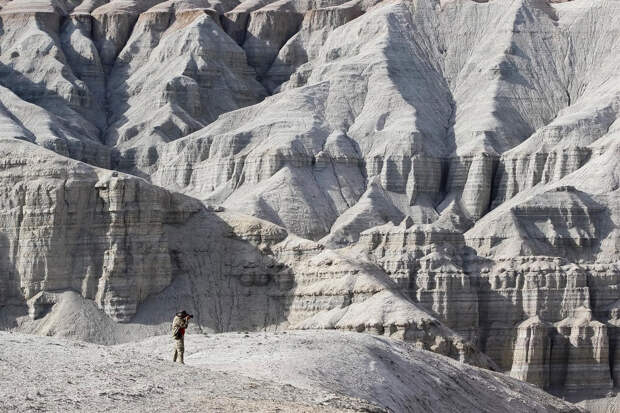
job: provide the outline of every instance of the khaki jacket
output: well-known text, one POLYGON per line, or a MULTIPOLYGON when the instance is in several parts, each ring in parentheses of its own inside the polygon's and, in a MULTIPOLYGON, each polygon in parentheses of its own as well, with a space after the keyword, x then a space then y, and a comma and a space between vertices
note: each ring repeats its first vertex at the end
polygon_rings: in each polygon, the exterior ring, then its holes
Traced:
POLYGON ((182 317, 175 316, 172 325, 172 337, 176 339, 183 339, 186 327, 187 329, 189 322, 187 319, 180 318, 182 317))

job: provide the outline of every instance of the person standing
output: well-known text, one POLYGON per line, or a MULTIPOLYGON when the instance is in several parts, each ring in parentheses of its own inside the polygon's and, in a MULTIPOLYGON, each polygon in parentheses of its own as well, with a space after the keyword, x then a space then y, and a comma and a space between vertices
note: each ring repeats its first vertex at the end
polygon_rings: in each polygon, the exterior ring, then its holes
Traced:
POLYGON ((172 327, 172 335, 175 341, 175 349, 173 358, 173 362, 179 361, 182 364, 184 364, 184 338, 185 332, 188 327, 190 318, 193 318, 193 315, 189 314, 184 310, 177 313, 176 314, 173 320, 172 327))

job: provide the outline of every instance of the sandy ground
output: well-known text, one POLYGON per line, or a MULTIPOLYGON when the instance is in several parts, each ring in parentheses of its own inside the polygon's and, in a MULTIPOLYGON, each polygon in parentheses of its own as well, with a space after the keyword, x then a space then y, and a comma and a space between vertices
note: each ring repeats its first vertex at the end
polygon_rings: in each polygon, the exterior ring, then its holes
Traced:
POLYGON ((134 349, 120 346, 109 347, 52 338, 0 332, 0 411, 5 412, 110 412, 275 412, 358 411, 367 407, 371 411, 381 411, 362 401, 358 401, 325 392, 301 389, 288 385, 250 378, 242 375, 186 365, 175 364, 134 349))
POLYGON ((334 411, 397 412, 577 412, 577 408, 534 387, 503 375, 465 365, 432 353, 415 349, 407 344, 363 334, 320 331, 278 333, 233 333, 217 335, 188 335, 186 339, 186 366, 170 362, 172 345, 170 337, 158 336, 141 342, 112 346, 104 346, 46 337, 0 332, 0 401, 3 411, 29 412, 34 411, 69 412, 85 411, 144 412, 330 412, 334 411))

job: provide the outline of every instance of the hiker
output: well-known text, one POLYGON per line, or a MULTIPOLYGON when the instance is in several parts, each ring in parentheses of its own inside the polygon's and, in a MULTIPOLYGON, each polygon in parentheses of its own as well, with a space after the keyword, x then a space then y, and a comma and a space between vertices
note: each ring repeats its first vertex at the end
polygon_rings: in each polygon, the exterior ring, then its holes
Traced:
POLYGON ((177 362, 177 358, 181 364, 184 364, 184 340, 185 330, 187 329, 190 319, 193 318, 193 315, 189 314, 184 310, 177 313, 174 318, 172 326, 172 335, 175 341, 175 349, 173 358, 173 362, 177 362))

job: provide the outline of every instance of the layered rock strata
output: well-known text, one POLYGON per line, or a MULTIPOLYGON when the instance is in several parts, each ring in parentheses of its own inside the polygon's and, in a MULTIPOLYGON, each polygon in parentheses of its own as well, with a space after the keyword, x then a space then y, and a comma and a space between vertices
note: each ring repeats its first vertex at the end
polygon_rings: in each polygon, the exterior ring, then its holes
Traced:
POLYGON ((537 211, 545 197, 538 197, 538 207, 525 209, 528 214, 515 214, 519 209, 513 207, 505 217, 500 210, 490 216, 502 216, 501 223, 493 225, 503 237, 493 238, 484 219, 464 236, 457 228, 460 222, 439 220, 436 224, 414 225, 409 217, 399 225, 388 224, 363 232, 354 249, 363 253, 371 260, 378 263, 406 294, 449 326, 474 342, 502 368, 522 379, 528 380, 546 388, 584 389, 589 386, 603 393, 610 388, 615 368, 615 332, 613 310, 618 292, 620 270, 614 261, 616 236, 608 225, 607 216, 596 217, 597 207, 582 204, 571 208, 574 190, 563 200, 564 189, 560 186, 540 215, 537 211), (549 256, 530 256, 532 251, 549 251, 549 256), (567 217, 549 223, 559 211, 567 217), (486 232, 482 245, 477 234, 486 232), (537 230, 526 230, 529 224, 537 230), (568 234, 581 234, 581 239, 568 234), (510 230, 514 224, 520 231, 510 230))
POLYGON ((77 305, 109 331, 120 331, 108 320, 131 321, 140 334, 153 334, 180 303, 191 303, 205 330, 268 329, 294 326, 366 331, 410 340, 423 347, 466 360, 472 342, 502 369, 544 387, 594 391, 618 383, 618 321, 620 236, 619 107, 620 8, 615 0, 558 2, 541 0, 495 1, 299 1, 121 0, 105 1, 0 1, 0 131, 3 151, 1 249, 0 304, 6 321, 41 333, 66 332, 53 313, 69 316, 77 305), (12 303, 21 308, 16 317, 5 315, 12 303), (224 205, 224 213, 204 205, 224 205), (34 320, 24 322, 25 306, 34 320))
POLYGON ((4 160, 0 184, 5 190, 1 202, 4 213, 1 221, 3 286, 0 302, 5 308, 27 305, 35 330, 51 332, 55 329, 80 337, 92 337, 86 326, 95 320, 78 320, 68 331, 63 323, 72 311, 83 311, 84 304, 67 292, 75 291, 84 299, 91 300, 112 320, 122 322, 151 322, 165 329, 164 307, 172 311, 178 302, 185 302, 188 309, 196 314, 200 328, 219 332, 242 329, 271 329, 297 324, 299 328, 322 328, 365 331, 413 342, 424 348, 487 367, 494 365, 474 347, 399 293, 379 267, 328 251, 319 253, 323 248, 318 244, 288 236, 287 232, 273 224, 237 214, 211 212, 196 200, 155 187, 138 178, 96 168, 60 156, 27 142, 5 139, 0 144, 4 160), (319 319, 335 320, 320 324, 319 319), (325 260, 329 260, 328 269, 324 269, 325 260))
POLYGON ((612 376, 609 364, 609 349, 608 330, 604 323, 592 320, 591 311, 582 307, 576 311, 575 315, 552 325, 544 323, 537 317, 530 318, 519 325, 512 368, 510 372, 512 376, 538 385, 543 388, 565 388, 569 390, 601 392, 605 393, 613 387, 612 376))
POLYGON ((115 320, 126 321, 134 315, 138 304, 148 296, 164 289, 171 281, 171 266, 164 226, 181 222, 200 208, 199 204, 150 185, 140 179, 110 171, 102 170, 56 155, 31 144, 16 140, 3 139, 1 143, 2 163, 2 261, 5 287, 0 295, 0 302, 5 305, 16 299, 30 299, 44 291, 67 290, 79 291, 83 297, 94 300, 105 313, 115 320))

